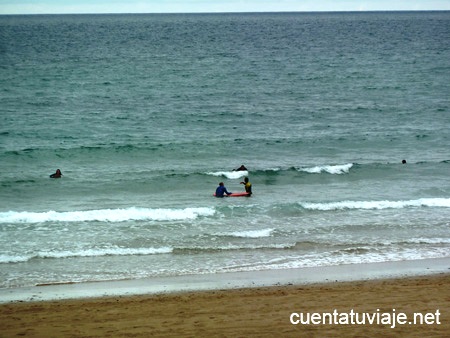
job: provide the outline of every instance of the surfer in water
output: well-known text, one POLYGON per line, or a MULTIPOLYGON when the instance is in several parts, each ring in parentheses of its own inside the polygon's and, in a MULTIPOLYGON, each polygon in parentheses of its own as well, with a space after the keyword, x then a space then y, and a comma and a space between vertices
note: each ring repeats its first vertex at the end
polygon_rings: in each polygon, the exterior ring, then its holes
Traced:
POLYGON ((248 169, 243 165, 242 164, 239 168, 235 169, 232 170, 234 171, 248 171, 248 169))
POLYGON ((245 177, 243 182, 240 182, 240 184, 244 184, 245 186, 245 190, 250 196, 252 193, 252 185, 249 181, 248 177, 245 177))
POLYGON ((223 182, 220 182, 219 185, 216 190, 215 196, 218 197, 224 197, 224 194, 230 195, 231 193, 232 192, 228 192, 223 182))
POLYGON ((59 178, 63 175, 62 174, 60 169, 57 169, 55 173, 50 175, 50 178, 59 178))

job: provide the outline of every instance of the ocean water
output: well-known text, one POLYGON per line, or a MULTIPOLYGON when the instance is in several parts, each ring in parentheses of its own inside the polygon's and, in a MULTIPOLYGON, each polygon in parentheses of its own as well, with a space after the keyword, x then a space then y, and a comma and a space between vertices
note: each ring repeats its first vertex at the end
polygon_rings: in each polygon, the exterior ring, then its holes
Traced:
POLYGON ((450 12, 203 14, 0 16, 0 288, 10 288, 50 283, 94 281, 323 266, 445 257, 450 257, 450 12), (212 195, 221 180, 230 191, 244 191, 241 182, 246 175, 253 184, 253 197, 215 199, 212 195), (59 179, 48 178, 58 167, 64 175, 59 179), (232 171, 244 163, 249 172, 232 171))

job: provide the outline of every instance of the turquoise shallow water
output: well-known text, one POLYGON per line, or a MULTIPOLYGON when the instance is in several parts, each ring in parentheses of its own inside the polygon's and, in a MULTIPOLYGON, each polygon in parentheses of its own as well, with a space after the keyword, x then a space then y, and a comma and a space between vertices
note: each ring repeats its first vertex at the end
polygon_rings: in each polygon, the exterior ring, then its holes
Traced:
POLYGON ((1 16, 0 71, 0 287, 10 287, 67 281, 84 281, 237 271, 244 271, 418 259, 449 256, 450 179, 449 134, 450 51, 449 12, 398 12, 394 13, 317 13, 249 14, 1 16), (216 199, 211 196, 220 180, 232 191, 243 191, 242 178, 247 175, 253 184, 253 197, 216 199), (47 177, 59 167, 64 174, 60 180, 47 177), (231 171, 243 163, 249 168, 248 174, 231 171))

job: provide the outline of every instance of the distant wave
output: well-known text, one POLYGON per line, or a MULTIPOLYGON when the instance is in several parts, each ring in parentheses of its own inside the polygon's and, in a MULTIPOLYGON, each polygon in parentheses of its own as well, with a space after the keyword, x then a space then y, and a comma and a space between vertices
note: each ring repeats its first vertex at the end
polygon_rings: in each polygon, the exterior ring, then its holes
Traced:
MULTIPOLYGON (((303 172, 314 174, 324 173, 333 174, 344 174, 348 173, 353 166, 353 163, 347 163, 349 164, 333 165, 322 165, 310 167, 291 167, 290 169, 272 168, 265 169, 252 171, 252 174, 256 174, 255 175, 263 173, 263 174, 276 173, 293 170, 303 172)), ((249 171, 220 171, 216 172, 208 172, 205 174, 219 177, 221 176, 225 177, 229 179, 238 179, 249 175, 249 171)))
POLYGON ((220 171, 218 172, 208 172, 205 174, 219 177, 223 176, 229 179, 237 179, 248 176, 250 172, 246 171, 220 171))
POLYGON ((39 212, 18 212, 12 211, 0 213, 0 223, 37 223, 53 221, 70 222, 85 222, 92 221, 115 222, 120 222, 132 220, 151 220, 166 221, 175 220, 194 219, 200 216, 212 216, 216 211, 212 208, 196 208, 174 209, 160 209, 138 208, 133 207, 124 209, 107 209, 83 211, 55 212, 57 211, 39 212))
MULTIPOLYGON (((393 170, 398 171, 398 167, 401 162, 389 163, 371 162, 369 163, 355 163, 333 164, 325 164, 306 166, 276 167, 270 167, 255 169, 248 171, 220 171, 200 172, 196 172, 196 174, 205 175, 210 175, 219 177, 221 176, 230 179, 238 179, 247 176, 257 176, 280 175, 291 172, 313 174, 341 175, 350 173, 352 170, 359 169, 371 175, 374 174, 373 170, 379 170, 383 172, 386 170, 393 170)), ((438 162, 422 162, 410 163, 409 166, 417 165, 430 164, 434 166, 441 164, 445 164, 450 163, 450 161, 445 160, 438 162)))
POLYGON ((321 173, 326 172, 324 173, 335 174, 344 174, 348 173, 353 166, 352 162, 347 164, 339 165, 329 165, 317 166, 305 168, 299 168, 296 170, 300 171, 314 174, 321 173))
POLYGON ((310 210, 330 211, 331 210, 356 209, 398 209, 410 207, 450 207, 450 198, 421 198, 423 199, 399 201, 391 201, 387 200, 381 201, 347 201, 324 203, 299 203, 301 207, 310 210))

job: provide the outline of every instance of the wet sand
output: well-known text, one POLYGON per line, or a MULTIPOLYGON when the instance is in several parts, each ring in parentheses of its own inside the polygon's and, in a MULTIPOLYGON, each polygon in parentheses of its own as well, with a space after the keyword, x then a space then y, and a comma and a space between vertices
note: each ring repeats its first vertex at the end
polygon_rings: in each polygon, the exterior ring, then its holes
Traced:
POLYGON ((432 275, 402 278, 320 283, 232 289, 172 292, 162 294, 140 295, 129 295, 49 301, 17 301, 0 305, 0 337, 15 337, 19 336, 34 337, 381 337, 445 337, 450 331, 450 273, 441 273, 432 275), (328 317, 332 324, 312 324, 311 317, 318 321, 318 314, 335 312, 335 317, 328 317), (367 316, 365 325, 351 324, 357 319, 361 320, 364 313, 376 316, 373 324, 369 324, 367 316), (290 319, 298 323, 302 312, 304 321, 310 313, 310 324, 292 324, 290 319), (413 324, 414 313, 420 313, 413 324), (404 324, 396 323, 399 318, 404 324))

